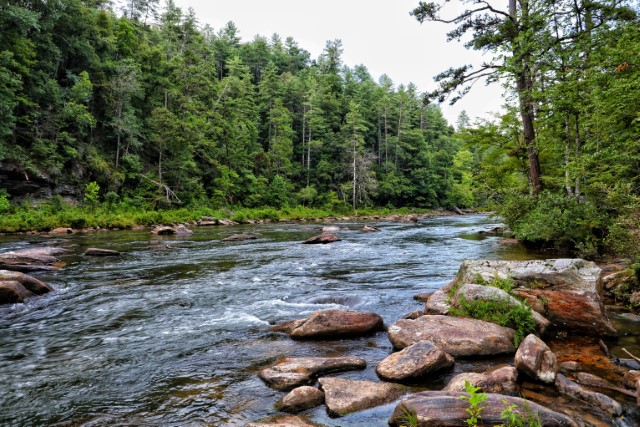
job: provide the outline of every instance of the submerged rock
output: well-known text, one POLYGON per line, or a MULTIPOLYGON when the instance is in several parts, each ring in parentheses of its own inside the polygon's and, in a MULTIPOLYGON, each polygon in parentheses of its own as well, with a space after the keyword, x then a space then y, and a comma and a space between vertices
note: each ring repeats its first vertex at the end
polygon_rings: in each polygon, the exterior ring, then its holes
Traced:
POLYGON ((235 234, 230 236, 223 239, 222 240, 222 241, 226 242, 235 241, 255 240, 258 237, 252 234, 235 234))
POLYGON ((438 315, 426 315, 413 320, 399 320, 389 327, 388 332, 389 339, 395 348, 401 349, 420 341, 427 340, 431 341, 444 351, 453 356, 475 356, 511 353, 516 352, 513 342, 515 333, 513 329, 508 328, 480 320, 467 318, 460 318, 438 315))
POLYGON ((550 349, 541 339, 531 333, 521 342, 515 356, 515 366, 519 371, 536 380, 546 383, 551 384, 555 382, 559 367, 556 356, 550 349))
POLYGON ((465 384, 467 381, 472 385, 480 388, 482 392, 487 393, 514 395, 517 393, 518 389, 517 385, 518 373, 517 369, 511 366, 502 366, 487 371, 483 373, 463 373, 459 374, 452 379, 442 391, 461 392, 466 391, 465 384))
POLYGON ((315 236, 312 237, 302 242, 304 244, 325 244, 334 242, 341 241, 341 239, 335 235, 327 232, 323 232, 322 234, 315 236))
POLYGON ((87 256, 118 256, 122 254, 118 251, 106 249, 96 248, 89 248, 83 253, 87 256))
POLYGON ((320 385, 325 394, 325 403, 330 414, 337 416, 343 416, 355 412, 393 402, 407 392, 406 388, 396 384, 367 381, 350 380, 346 379, 325 377, 319 379, 320 385))
POLYGON ((273 331, 288 333, 293 339, 335 338, 361 336, 382 329, 383 325, 383 321, 381 317, 375 313, 330 309, 317 311, 311 314, 308 318, 293 321, 272 328, 273 331))
MULTIPOLYGON (((407 413, 417 417, 417 426, 424 427, 439 427, 462 426, 467 425, 469 403, 463 397, 468 397, 468 393, 438 391, 426 391, 411 395, 401 401, 394 411, 388 425, 399 427, 407 424, 407 413)), ((574 420, 567 416, 553 411, 535 403, 521 398, 489 393, 484 403, 485 407, 481 412, 483 425, 493 426, 503 423, 505 419, 501 418, 503 409, 512 405, 516 405, 514 410, 525 417, 530 413, 537 414, 543 426, 548 427, 579 427, 574 420)))
POLYGON ((558 374, 555 383, 556 387, 561 394, 583 401, 605 412, 611 416, 619 417, 622 413, 622 407, 618 402, 603 394, 591 391, 568 379, 563 374, 558 374))
POLYGON ((312 384, 318 375, 333 372, 363 369, 367 366, 364 359, 357 357, 303 357, 301 358, 285 358, 272 366, 261 370, 258 376, 270 386, 279 390, 289 390, 302 385, 312 384))
POLYGON ((478 276, 489 283, 497 277, 504 278, 510 277, 516 285, 513 293, 527 300, 534 310, 538 311, 550 321, 552 326, 561 329, 567 329, 588 335, 617 336, 615 329, 605 314, 601 296, 600 270, 595 263, 577 259, 553 259, 549 260, 519 261, 490 261, 484 260, 464 261, 458 272, 458 278, 461 283, 473 283, 477 281, 478 276))
POLYGON ((318 424, 303 416, 297 415, 276 415, 267 418, 251 422, 246 425, 246 427, 322 427, 322 425, 318 424))
POLYGON ((362 231, 366 233, 376 232, 380 232, 382 230, 378 227, 365 225, 361 230, 362 231))
POLYGON ((420 341, 388 356, 380 362, 376 368, 376 372, 380 378, 390 381, 404 381, 423 377, 440 370, 452 367, 454 363, 453 357, 442 350, 430 341, 420 341))
POLYGON ((49 248, 36 248, 2 253, 0 253, 0 269, 24 272, 47 270, 57 270, 64 264, 59 260, 50 254, 55 253, 65 250, 49 250, 49 248))
POLYGON ((286 412, 296 413, 321 405, 324 401, 324 393, 320 390, 314 387, 306 386, 302 386, 294 389, 282 398, 276 403, 276 409, 286 412))

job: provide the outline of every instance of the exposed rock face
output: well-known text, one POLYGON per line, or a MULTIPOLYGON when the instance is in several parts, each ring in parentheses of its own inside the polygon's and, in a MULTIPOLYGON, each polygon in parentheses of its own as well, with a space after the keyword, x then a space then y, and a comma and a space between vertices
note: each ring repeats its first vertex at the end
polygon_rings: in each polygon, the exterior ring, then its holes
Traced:
POLYGON ((317 376, 325 373, 361 369, 366 368, 366 363, 364 359, 357 357, 306 357, 302 358, 286 358, 272 366, 261 370, 258 375, 263 380, 270 386, 279 390, 289 390, 302 385, 312 384, 317 376))
POLYGON ((312 237, 301 243, 306 244, 325 244, 334 242, 341 241, 341 239, 335 235, 327 232, 323 232, 322 234, 312 237))
POLYGON ((106 249, 96 248, 88 248, 85 252, 86 257, 87 256, 118 256, 122 254, 118 251, 106 249))
POLYGON ((467 381, 476 387, 480 387, 482 392, 489 393, 512 395, 517 394, 518 389, 517 384, 518 372, 516 368, 509 366, 502 366, 483 373, 462 373, 454 377, 442 391, 461 392, 465 392, 465 381, 467 381))
POLYGON ((444 351, 453 356, 467 356, 490 355, 512 353, 516 350, 513 344, 515 332, 511 329, 480 320, 465 318, 458 318, 439 315, 426 315, 413 320, 400 320, 394 323, 388 330, 389 339, 395 348, 401 349, 420 341, 427 340, 431 341, 444 351))
POLYGON ((313 422, 306 417, 297 415, 278 415, 270 417, 264 419, 248 423, 246 427, 322 427, 322 425, 313 422))
MULTIPOLYGON (((479 300, 484 301, 507 300, 511 306, 520 306, 523 304, 508 293, 501 289, 490 286, 487 286, 475 284, 465 284, 459 287, 452 299, 453 306, 458 307, 463 296, 467 301, 479 300)), ((532 310, 532 316, 536 324, 537 329, 540 334, 544 334, 551 323, 539 313, 532 310)))
POLYGON ((294 389, 277 402, 276 408, 281 411, 295 413, 321 405, 324 401, 324 393, 320 390, 314 387, 306 386, 302 386, 294 389))
POLYGON ((171 235, 176 234, 176 232, 175 228, 168 226, 156 226, 151 230, 151 234, 156 235, 171 235))
POLYGON ((45 283, 29 275, 16 271, 0 270, 0 282, 7 281, 14 281, 20 284, 30 292, 36 295, 41 295, 45 293, 49 292, 53 290, 53 288, 45 283))
MULTIPOLYGON (((406 424, 406 413, 416 414, 419 427, 439 427, 466 426, 465 420, 470 416, 466 411, 470 405, 461 397, 469 395, 467 393, 436 391, 426 391, 411 395, 401 401, 394 411, 389 423, 392 426, 398 427, 406 424)), ((483 425, 493 425, 502 424, 505 420, 500 418, 502 409, 510 405, 518 405, 515 410, 526 416, 528 407, 533 413, 537 413, 544 427, 578 427, 577 423, 569 417, 546 408, 533 402, 516 397, 493 394, 488 394, 482 414, 483 425)))
POLYGON ((34 295, 17 281, 0 281, 0 304, 22 303, 24 299, 32 295, 34 295))
POLYGON ((396 384, 367 381, 360 381, 337 378, 327 378, 318 379, 321 387, 325 394, 325 402, 330 414, 340 416, 389 403, 397 399, 407 392, 404 387, 396 384))
POLYGON ((59 260, 50 254, 57 251, 50 251, 46 248, 35 248, 24 250, 7 252, 0 254, 0 269, 24 272, 47 270, 57 270, 64 264, 59 260))
POLYGON ((258 237, 252 234, 235 234, 230 236, 223 239, 221 240, 226 242, 235 241, 255 240, 258 237))
POLYGON ((432 315, 447 315, 451 306, 449 302, 449 295, 448 295, 451 285, 446 285, 446 286, 435 291, 427 300, 425 308, 425 312, 432 315))
POLYGON ((61 228, 56 228, 50 231, 49 234, 56 234, 58 235, 63 234, 61 235, 68 234, 72 234, 75 232, 72 228, 60 227, 61 228))
POLYGON ((583 401, 603 411, 612 416, 620 416, 622 413, 622 408, 620 404, 611 398, 603 394, 591 391, 568 379, 563 374, 558 374, 556 378, 555 385, 560 393, 583 401))
POLYGON ((452 356, 443 351, 430 341, 420 341, 402 350, 390 355, 380 362, 376 368, 376 372, 382 379, 390 381, 403 381, 423 377, 431 373, 436 372, 442 369, 449 368, 454 365, 454 360, 452 356))
POLYGON ((175 234, 182 235, 188 235, 193 234, 193 231, 189 229, 184 225, 181 224, 175 227, 175 234))
POLYGON ((294 339, 306 339, 346 337, 351 337, 365 335, 378 330, 381 330, 383 326, 383 321, 381 317, 375 313, 346 310, 340 310, 331 309, 317 311, 313 313, 306 319, 301 319, 286 323, 272 328, 273 331, 284 332, 288 334, 294 339))
POLYGON ((640 371, 634 370, 630 370, 625 373, 625 374, 623 378, 623 382, 626 387, 631 389, 635 389, 637 382, 640 381, 640 371))
POLYGON ((594 263, 578 259, 557 259, 553 260, 519 261, 464 261, 457 275, 463 283, 473 283, 479 275, 488 283, 497 276, 502 278, 511 277, 516 285, 515 294, 526 299, 532 307, 546 317, 554 327, 591 335, 616 336, 616 331, 606 316, 600 294, 601 293, 600 270, 594 263))
POLYGON ((555 382, 559 367, 556 356, 544 342, 533 334, 530 334, 521 342, 515 356, 515 366, 521 372, 532 378, 545 383, 551 384, 555 382))

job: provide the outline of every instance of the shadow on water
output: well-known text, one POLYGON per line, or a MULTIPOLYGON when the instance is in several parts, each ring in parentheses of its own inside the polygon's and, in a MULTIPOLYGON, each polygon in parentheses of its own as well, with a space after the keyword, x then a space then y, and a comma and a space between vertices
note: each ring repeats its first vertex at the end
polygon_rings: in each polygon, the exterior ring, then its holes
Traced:
MULTIPOLYGON (((265 386, 256 374, 256 369, 282 356, 327 356, 354 355, 367 359, 366 370, 341 374, 347 378, 377 380, 374 367, 393 350, 384 332, 358 339, 315 342, 294 342, 284 335, 268 332, 271 325, 305 316, 321 308, 352 308, 379 313, 387 325, 424 305, 413 300, 415 294, 434 290, 451 281, 463 259, 523 259, 544 258, 518 246, 499 245, 499 238, 478 233, 501 224, 482 215, 432 218, 413 224, 375 222, 381 233, 361 233, 362 223, 347 223, 348 229, 335 232, 344 240, 330 245, 301 245, 302 241, 320 232, 321 224, 276 224, 253 226, 195 228, 193 236, 152 237, 145 231, 126 231, 67 236, 54 239, 37 236, 18 237, 0 236, 0 251, 45 245, 70 248, 69 254, 59 256, 68 264, 61 271, 33 273, 54 286, 55 292, 20 305, 0 306, 0 426, 50 425, 239 425, 273 414, 273 405, 282 394, 265 386), (122 251, 121 257, 104 259, 82 256, 87 247, 100 247, 122 251), (223 243, 221 239, 235 233, 256 233, 259 239, 238 243, 223 243)), ((322 407, 307 411, 313 419, 330 426, 385 425, 394 405, 388 405, 337 419, 329 418, 322 407)), ((451 376, 464 370, 483 370, 483 363, 459 361, 454 371, 429 383, 417 385, 415 389, 440 388, 451 376)))

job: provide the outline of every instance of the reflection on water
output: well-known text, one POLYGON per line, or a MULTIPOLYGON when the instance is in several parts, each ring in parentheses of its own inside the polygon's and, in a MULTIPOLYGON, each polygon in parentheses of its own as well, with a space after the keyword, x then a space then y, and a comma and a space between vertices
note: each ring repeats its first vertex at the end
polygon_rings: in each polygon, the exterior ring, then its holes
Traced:
MULTIPOLYGON (((61 257, 68 265, 60 271, 33 274, 56 287, 56 292, 21 305, 0 306, 0 425, 103 425, 108 424, 239 425, 274 413, 272 407, 282 393, 267 388, 256 376, 256 370, 282 356, 356 355, 366 358, 369 367, 364 371, 344 374, 345 378, 376 379, 374 366, 392 350, 384 333, 360 339, 316 342, 294 342, 282 335, 268 332, 269 325, 298 318, 319 309, 348 307, 378 312, 388 325, 407 313, 423 307, 411 296, 438 288, 452 279, 463 259, 530 259, 536 256, 517 246, 500 246, 496 237, 480 236, 477 232, 499 225, 483 215, 424 219, 417 224, 379 223, 381 233, 360 233, 360 223, 343 224, 350 229, 337 232, 343 241, 328 245, 300 245, 301 241, 320 232, 320 225, 280 224, 252 226, 198 228, 190 237, 152 237, 147 231, 114 232, 50 239, 36 235, 26 239, 0 237, 0 251, 45 244, 69 248, 70 253, 61 257), (87 247, 100 247, 124 252, 120 258, 89 258, 81 255, 87 247), (259 233, 259 239, 238 243, 222 243, 222 237, 245 232, 259 233)), ((308 412, 313 418, 328 425, 384 425, 393 407, 381 407, 332 421, 320 407, 308 412)), ((480 369, 462 364, 457 369, 480 369)))

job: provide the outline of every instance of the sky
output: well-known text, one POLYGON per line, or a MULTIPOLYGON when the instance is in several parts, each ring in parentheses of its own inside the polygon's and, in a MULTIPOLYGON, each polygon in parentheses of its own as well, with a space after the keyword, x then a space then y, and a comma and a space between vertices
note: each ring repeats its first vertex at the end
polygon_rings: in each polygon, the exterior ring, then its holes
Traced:
MULTIPOLYGON (((446 41, 446 32, 453 28, 445 24, 435 23, 420 24, 408 13, 418 5, 418 0, 327 0, 320 1, 296 0, 175 0, 175 4, 186 12, 188 8, 193 8, 200 25, 209 24, 216 32, 231 20, 235 23, 243 42, 250 42, 257 34, 269 38, 276 32, 283 40, 290 36, 315 59, 321 54, 327 40, 341 39, 343 48, 343 63, 350 67, 365 65, 376 82, 382 74, 387 74, 396 85, 414 83, 422 93, 435 88, 434 76, 452 66, 460 66, 466 64, 478 64, 489 59, 478 52, 465 49, 462 43, 446 41)), ((473 122, 475 118, 490 119, 501 110, 503 90, 498 84, 487 86, 482 82, 478 82, 470 93, 452 107, 446 102, 441 105, 442 112, 449 123, 454 125, 461 111, 465 110, 473 122)))

